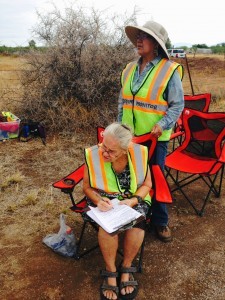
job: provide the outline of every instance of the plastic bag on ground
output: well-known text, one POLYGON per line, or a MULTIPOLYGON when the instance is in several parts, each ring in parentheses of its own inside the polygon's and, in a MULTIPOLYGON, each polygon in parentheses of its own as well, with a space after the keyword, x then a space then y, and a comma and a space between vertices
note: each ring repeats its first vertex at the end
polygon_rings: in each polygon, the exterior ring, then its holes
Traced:
POLYGON ((49 247, 55 252, 63 256, 67 257, 71 257, 75 256, 76 252, 76 239, 74 233, 70 227, 66 225, 65 219, 65 215, 61 213, 60 216, 60 229, 58 233, 53 234, 49 234, 45 237, 42 239, 43 243, 49 247))

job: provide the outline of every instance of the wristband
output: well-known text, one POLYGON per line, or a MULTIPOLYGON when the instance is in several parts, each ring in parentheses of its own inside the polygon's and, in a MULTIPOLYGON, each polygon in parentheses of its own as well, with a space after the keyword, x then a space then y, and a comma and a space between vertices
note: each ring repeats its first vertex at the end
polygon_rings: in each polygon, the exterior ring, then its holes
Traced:
POLYGON ((142 203, 143 202, 143 198, 141 196, 137 195, 134 194, 132 197, 136 197, 138 201, 138 203, 142 203))

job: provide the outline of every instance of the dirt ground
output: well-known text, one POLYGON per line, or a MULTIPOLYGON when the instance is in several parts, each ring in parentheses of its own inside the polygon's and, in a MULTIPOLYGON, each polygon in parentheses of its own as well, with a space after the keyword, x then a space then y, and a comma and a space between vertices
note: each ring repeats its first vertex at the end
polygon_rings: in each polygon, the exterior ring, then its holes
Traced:
MULTIPOLYGON (((49 139, 45 147, 39 139, 33 139, 26 143, 20 142, 16 139, 0 143, 1 179, 0 253, 1 257, 0 273, 1 299, 10 300, 16 299, 85 300, 99 300, 99 288, 101 281, 98 271, 104 267, 101 255, 98 249, 78 261, 71 258, 65 258, 56 254, 42 243, 42 239, 49 233, 57 233, 59 228, 59 215, 62 211, 67 214, 67 221, 77 236, 80 229, 81 219, 69 210, 70 202, 68 197, 56 189, 52 189, 52 183, 74 170, 82 159, 82 141, 72 138, 59 142, 55 139, 49 139)), ((147 233, 142 273, 135 275, 139 282, 139 293, 136 300, 152 299, 165 300, 181 299, 204 300, 208 299, 219 300, 225 299, 225 236, 224 232, 225 218, 225 190, 223 185, 222 196, 218 199, 212 198, 206 207, 205 215, 201 217, 197 216, 187 202, 179 194, 169 207, 170 225, 173 235, 173 242, 165 244, 156 239, 153 233, 147 233)), ((193 186, 189 191, 195 200, 203 191, 200 186, 193 186)), ((96 233, 91 231, 84 247, 88 247, 96 242, 96 233)))
MULTIPOLYGON (((59 216, 61 212, 65 213, 68 225, 72 227, 77 238, 81 227, 81 218, 69 210, 70 204, 68 196, 53 188, 52 183, 60 179, 78 167, 83 160, 83 148, 88 146, 87 141, 92 145, 96 141, 85 135, 85 141, 74 134, 72 137, 47 137, 47 146, 43 145, 40 139, 33 139, 26 143, 20 142, 16 139, 0 142, 0 255, 1 259, 0 270, 0 299, 5 300, 34 300, 98 300, 101 281, 99 272, 104 266, 99 248, 80 260, 62 257, 56 254, 42 243, 42 239, 48 234, 59 232, 59 216)), ((165 244, 159 241, 152 232, 147 232, 142 273, 136 275, 139 285, 139 293, 135 300, 225 300, 225 183, 223 183, 221 198, 212 197, 206 207, 204 217, 197 216, 189 204, 180 194, 175 194, 173 203, 169 207, 170 226, 172 230, 173 238, 172 242, 165 244)), ((214 84, 217 91, 217 98, 222 97, 224 104, 224 64, 217 60, 204 58, 197 60, 190 58, 189 64, 194 84, 195 92, 209 92, 214 84), (221 88, 215 85, 221 83, 221 88)), ((187 190, 195 202, 204 192, 204 186, 195 184, 187 190)), ((90 229, 88 237, 82 247, 86 249, 96 241, 96 233, 90 229)), ((185 92, 190 94, 190 83, 186 72, 183 82, 185 92)), ((224 105, 219 101, 214 103, 213 110, 224 111, 224 105)), ((75 199, 82 199, 79 188, 75 199)), ((122 260, 119 256, 118 263, 122 260)))

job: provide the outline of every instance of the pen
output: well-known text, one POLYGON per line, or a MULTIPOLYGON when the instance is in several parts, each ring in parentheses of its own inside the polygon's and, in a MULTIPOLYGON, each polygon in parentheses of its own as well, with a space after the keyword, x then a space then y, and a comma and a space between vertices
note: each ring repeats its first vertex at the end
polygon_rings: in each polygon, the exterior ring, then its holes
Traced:
MULTIPOLYGON (((101 195, 95 192, 95 194, 98 198, 104 202, 107 202, 104 200, 105 199, 101 197, 101 195)), ((112 208, 113 209, 114 209, 113 205, 112 208)))

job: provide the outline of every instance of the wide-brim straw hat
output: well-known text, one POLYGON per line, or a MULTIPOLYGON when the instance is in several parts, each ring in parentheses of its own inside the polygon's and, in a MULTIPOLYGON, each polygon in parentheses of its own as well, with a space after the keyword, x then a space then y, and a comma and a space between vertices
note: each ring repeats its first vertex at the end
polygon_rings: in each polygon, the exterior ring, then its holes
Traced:
POLYGON ((127 36, 134 45, 137 46, 137 36, 140 30, 148 34, 154 38, 159 44, 165 57, 169 58, 169 56, 165 45, 167 41, 168 37, 168 34, 164 27, 160 24, 154 21, 148 21, 142 26, 127 26, 125 27, 125 31, 127 36))

